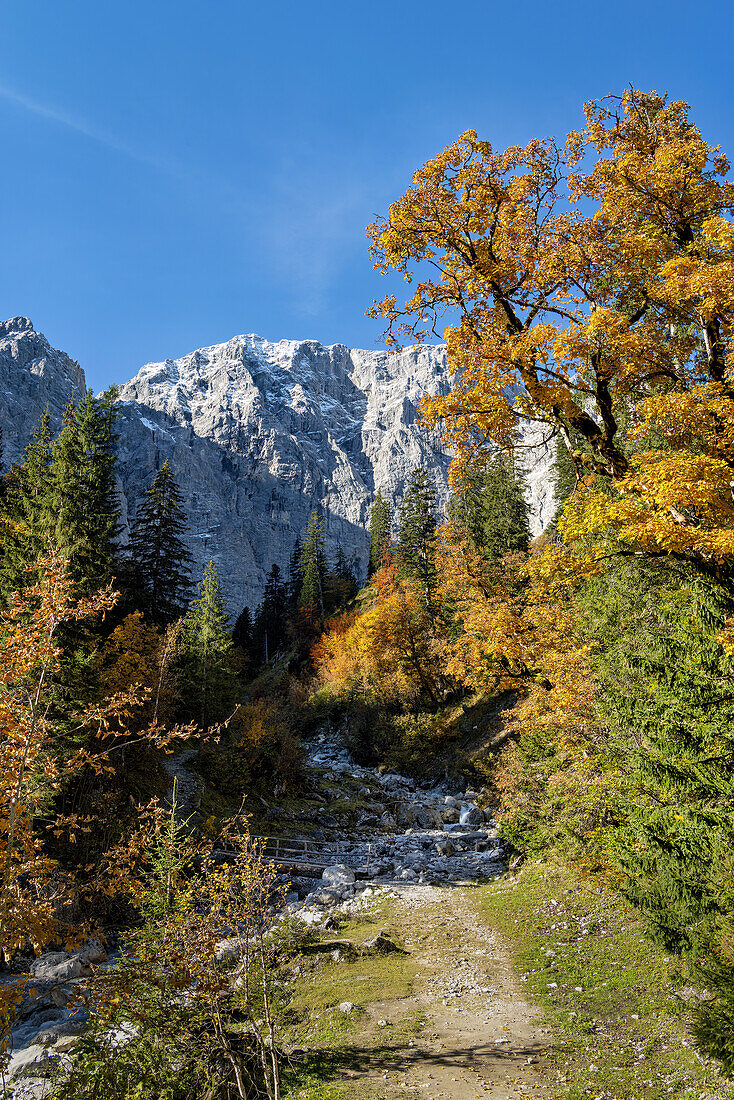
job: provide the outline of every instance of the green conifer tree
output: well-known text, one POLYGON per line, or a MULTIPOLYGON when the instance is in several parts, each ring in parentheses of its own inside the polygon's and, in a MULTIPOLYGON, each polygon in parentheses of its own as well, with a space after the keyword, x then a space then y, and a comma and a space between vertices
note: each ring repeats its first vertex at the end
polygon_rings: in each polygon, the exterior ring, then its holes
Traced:
POLYGON ((331 613, 346 606, 356 595, 358 587, 354 572, 341 547, 338 546, 333 566, 327 567, 325 586, 325 604, 327 612, 331 613))
POLYGON ((370 524, 370 550, 368 568, 368 578, 381 568, 384 555, 390 546, 391 528, 391 518, 388 503, 382 493, 378 491, 371 511, 370 524))
POLYGON ((182 495, 177 485, 168 460, 166 460, 146 492, 137 509, 131 540, 133 585, 137 592, 142 609, 151 620, 165 625, 181 615, 191 588, 191 556, 183 540, 187 527, 182 495))
POLYGON ((73 578, 87 591, 92 591, 111 581, 115 571, 115 543, 119 528, 119 507, 115 483, 116 436, 115 425, 118 415, 115 406, 116 393, 114 389, 97 398, 89 390, 76 408, 71 401, 67 406, 62 431, 53 447, 51 504, 54 522, 52 536, 57 546, 68 560, 73 578))
POLYGON ((303 581, 298 603, 300 608, 310 608, 316 617, 323 618, 324 612, 324 587, 325 571, 324 548, 324 526, 323 517, 315 509, 311 514, 303 540, 303 547, 301 561, 303 572, 303 581))
POLYGON ((300 535, 296 537, 289 562, 288 579, 288 590, 287 594, 289 606, 294 610, 297 608, 301 590, 303 583, 303 572, 302 559, 303 547, 300 535))
POLYGON ((610 854, 619 867, 621 891, 645 916, 650 934, 668 950, 687 957, 711 995, 698 1006, 695 1031, 704 1050, 721 1061, 727 1074, 734 1072, 734 1042, 730 1025, 734 1015, 734 969, 729 948, 734 927, 734 749, 734 660, 721 645, 720 634, 734 610, 730 586, 670 561, 618 561, 612 570, 589 586, 583 636, 595 644, 599 708, 610 732, 608 755, 619 776, 613 827, 608 830, 610 854))
POLYGON ((522 479, 515 468, 511 459, 499 453, 488 462, 485 470, 481 494, 482 526, 482 548, 490 560, 497 560, 507 554, 527 551, 530 537, 529 516, 529 507, 524 496, 522 479))
POLYGON ((399 528, 397 554, 400 571, 405 577, 411 577, 420 583, 423 590, 426 608, 432 612, 436 580, 435 553, 436 531, 437 523, 435 513, 436 491, 424 467, 418 467, 412 473, 399 509, 399 528))
POLYGON ((288 589, 282 578, 279 566, 274 563, 268 574, 262 600, 259 606, 252 632, 252 652, 254 662, 258 665, 271 659, 286 640, 287 632, 288 589))
POLYGON ((233 709, 238 691, 237 676, 234 659, 230 625, 225 611, 223 595, 213 558, 205 566, 203 578, 199 585, 199 596, 191 604, 182 622, 182 671, 181 682, 186 716, 196 721, 204 730, 227 717, 233 709))
POLYGON ((52 435, 50 423, 50 412, 46 408, 26 449, 22 464, 14 468, 9 476, 5 506, 8 521, 3 542, 3 553, 0 568, 0 592, 4 599, 32 582, 25 568, 40 557, 46 549, 53 527, 52 490, 52 435))
POLYGON ((252 613, 249 606, 245 605, 236 619, 232 634, 233 644, 244 651, 249 654, 252 645, 253 629, 252 613))
POLYGON ((486 473, 484 465, 477 465, 466 470, 460 484, 454 489, 448 505, 448 519, 465 531, 475 549, 480 550, 484 547, 484 525, 485 521, 484 496, 486 473))

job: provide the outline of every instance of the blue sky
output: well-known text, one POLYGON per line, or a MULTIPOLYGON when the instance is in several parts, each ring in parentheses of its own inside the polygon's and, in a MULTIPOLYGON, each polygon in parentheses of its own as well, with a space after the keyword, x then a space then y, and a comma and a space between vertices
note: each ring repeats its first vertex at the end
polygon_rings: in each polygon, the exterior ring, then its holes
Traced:
POLYGON ((706 138, 734 154, 732 110, 732 4, 726 0, 577 3, 409 0, 333 2, 148 0, 117 3, 83 0, 7 0, 2 6, 0 89, 2 264, 0 268, 0 316, 28 315, 51 341, 78 359, 95 389, 128 378, 146 361, 174 357, 241 332, 257 332, 269 338, 312 338, 364 347, 380 346, 380 324, 363 316, 369 303, 388 289, 372 268, 363 234, 366 224, 404 190, 414 169, 470 126, 499 147, 579 126, 583 101, 634 85, 686 99, 706 138))

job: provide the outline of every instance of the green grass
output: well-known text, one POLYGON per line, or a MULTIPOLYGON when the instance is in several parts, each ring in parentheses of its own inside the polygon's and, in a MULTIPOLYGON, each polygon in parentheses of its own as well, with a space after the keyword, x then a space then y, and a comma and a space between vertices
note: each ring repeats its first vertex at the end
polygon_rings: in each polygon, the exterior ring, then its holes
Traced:
MULTIPOLYGON (((358 1097, 380 1100, 381 1094, 370 1087, 365 1080, 343 1080, 353 1074, 362 1074, 398 1057, 412 1036, 419 1034, 424 1024, 424 1015, 417 1010, 400 1014, 400 1019, 385 1027, 379 1027, 376 1007, 408 997, 412 993, 415 967, 409 954, 356 956, 336 963, 329 956, 300 956, 294 961, 289 986, 288 1022, 282 1037, 285 1048, 300 1052, 284 1073, 283 1100, 354 1100, 358 1097), (348 1000, 357 1007, 348 1015, 339 1011, 338 1005, 348 1000)), ((389 927, 387 905, 383 900, 356 918, 342 922, 337 932, 323 935, 324 942, 330 938, 349 939, 357 946, 370 936, 389 927)))
POLYGON ((617 897, 565 867, 549 864, 527 864, 521 872, 473 893, 488 924, 502 932, 512 948, 521 985, 529 999, 541 1005, 555 1038, 555 1049, 548 1066, 549 1080, 558 1084, 552 1095, 565 1100, 583 1100, 587 1097, 630 1100, 722 1100, 734 1097, 734 1088, 723 1081, 714 1065, 700 1061, 686 1027, 687 1006, 675 993, 686 983, 675 961, 644 937, 642 923, 617 897))

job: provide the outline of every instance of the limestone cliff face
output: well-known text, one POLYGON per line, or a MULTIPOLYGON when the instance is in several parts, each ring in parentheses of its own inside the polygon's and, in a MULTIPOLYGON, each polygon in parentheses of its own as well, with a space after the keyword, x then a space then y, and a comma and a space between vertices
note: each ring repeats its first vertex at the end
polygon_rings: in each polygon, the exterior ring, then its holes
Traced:
MULTIPOLYGON (((340 547, 364 576, 368 541, 366 529, 374 493, 380 489, 395 508, 413 467, 425 465, 436 485, 441 509, 448 499, 447 472, 450 458, 438 439, 416 425, 418 402, 423 394, 445 392, 450 382, 444 346, 414 346, 397 355, 308 342, 271 342, 248 334, 174 360, 146 365, 120 389, 119 464, 123 517, 126 523, 158 468, 168 458, 186 498, 190 545, 198 573, 210 555, 215 558, 232 612, 259 601, 265 576, 273 561, 285 569, 296 537, 315 507, 323 510, 328 554, 340 547)), ((19 457, 46 402, 58 419, 68 396, 84 391, 84 374, 64 353, 54 351, 25 318, 0 325, 0 376, 6 393, 0 416, 10 460, 19 457)), ((551 449, 530 436, 526 462, 535 533, 550 519, 552 500, 548 477, 551 449)))
POLYGON ((30 320, 22 317, 16 317, 0 324, 0 424, 3 434, 3 457, 6 468, 19 460, 44 409, 48 406, 55 431, 60 427, 64 409, 69 400, 77 400, 85 391, 85 376, 79 365, 63 352, 52 348, 44 336, 35 331, 30 320))

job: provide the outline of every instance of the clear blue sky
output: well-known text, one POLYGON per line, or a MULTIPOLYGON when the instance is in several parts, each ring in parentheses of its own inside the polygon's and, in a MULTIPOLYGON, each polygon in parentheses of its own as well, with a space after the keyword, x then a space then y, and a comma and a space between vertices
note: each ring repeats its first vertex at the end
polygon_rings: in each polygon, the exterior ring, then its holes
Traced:
POLYGON ((2 264, 0 268, 0 315, 26 314, 53 343, 78 358, 95 388, 130 377, 145 361, 177 356, 242 332, 372 347, 380 343, 380 323, 364 318, 364 310, 387 286, 371 268, 363 228, 403 190, 413 170, 469 126, 499 146, 576 128, 584 101, 632 85, 688 100, 706 137, 734 155, 732 108, 732 5, 730 0, 614 0, 610 2, 447 0, 310 0, 201 0, 8 0, 3 4, 0 85, 2 264))

